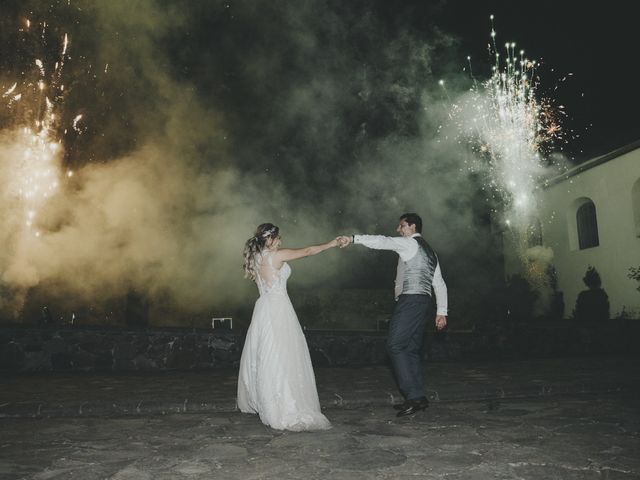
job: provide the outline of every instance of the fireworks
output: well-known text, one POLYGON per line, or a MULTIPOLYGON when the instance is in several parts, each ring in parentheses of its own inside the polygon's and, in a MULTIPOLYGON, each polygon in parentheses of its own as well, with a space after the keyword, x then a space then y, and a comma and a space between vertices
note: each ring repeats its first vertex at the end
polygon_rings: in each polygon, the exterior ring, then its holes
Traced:
MULTIPOLYGON (((40 236, 37 226, 37 218, 40 210, 47 201, 58 189, 61 181, 60 166, 62 154, 61 142, 55 138, 55 125, 57 120, 55 112, 56 100, 61 97, 64 87, 60 81, 69 41, 65 33, 59 58, 49 75, 44 62, 37 58, 34 63, 37 79, 29 78, 21 84, 15 82, 1 94, 7 110, 14 113, 15 124, 10 135, 11 139, 4 148, 2 162, 2 169, 5 173, 2 181, 7 183, 4 189, 15 211, 23 214, 22 226, 25 232, 29 232, 36 236, 40 236), (19 115, 15 112, 29 112, 26 116, 19 115)), ((74 129, 81 117, 79 115, 74 122, 74 129)), ((42 24, 43 35, 47 24, 42 24)), ((27 19, 27 27, 31 25, 27 19)))
POLYGON ((550 164, 545 156, 556 141, 562 140, 564 133, 557 119, 560 114, 564 114, 562 106, 554 107, 552 101, 542 98, 538 91, 537 62, 529 58, 511 42, 505 44, 501 54, 496 44, 496 34, 491 16, 491 42, 489 48, 493 61, 490 79, 482 82, 477 81, 471 72, 471 57, 467 58, 472 85, 467 95, 452 107, 448 117, 456 123, 464 143, 469 145, 473 153, 465 162, 468 169, 481 179, 483 190, 494 204, 500 205, 491 212, 498 218, 499 214, 510 242, 521 262, 524 275, 532 286, 539 291, 548 290, 550 284, 549 267, 553 254, 552 250, 540 256, 541 226, 535 214, 537 208, 536 201, 542 178, 550 164))
MULTIPOLYGON (((525 56, 524 50, 517 50, 514 42, 504 44, 504 59, 496 45, 496 33, 492 23, 490 52, 494 59, 491 78, 481 83, 473 78, 473 85, 462 104, 454 106, 452 117, 458 119, 462 134, 468 140, 477 157, 477 162, 470 162, 470 169, 488 171, 486 190, 498 198, 504 209, 506 226, 523 230, 527 229, 535 208, 535 193, 538 188, 540 176, 547 165, 544 156, 546 149, 562 136, 563 132, 557 120, 561 107, 555 110, 550 101, 538 98, 536 69, 539 64, 525 56)), ((470 71, 471 59, 467 57, 470 71)))

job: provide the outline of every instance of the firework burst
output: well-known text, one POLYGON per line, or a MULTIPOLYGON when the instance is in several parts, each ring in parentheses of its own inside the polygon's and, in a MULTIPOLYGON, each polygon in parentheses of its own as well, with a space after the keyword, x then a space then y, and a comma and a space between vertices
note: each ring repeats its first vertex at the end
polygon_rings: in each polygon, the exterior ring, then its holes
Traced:
MULTIPOLYGON (((24 82, 14 82, 7 87, 2 86, 5 113, 5 117, 11 119, 11 125, 6 125, 3 134, 5 138, 1 161, 2 165, 5 201, 12 205, 14 212, 21 212, 22 219, 16 227, 19 231, 38 237, 41 233, 37 226, 38 213, 51 196, 58 190, 62 177, 61 168, 63 148, 60 140, 56 138, 55 130, 57 119, 55 108, 62 98, 64 89, 61 79, 69 42, 66 33, 61 41, 61 51, 58 59, 49 72, 43 60, 35 59, 33 63, 33 72, 24 82)), ((43 39, 46 31, 46 23, 39 25, 43 39)), ((30 21, 26 20, 26 35, 32 25, 30 21)))
MULTIPOLYGON (((502 54, 496 43, 496 34, 491 15, 491 40, 489 44, 489 52, 493 62, 490 79, 480 82, 471 74, 472 85, 467 94, 450 108, 449 117, 456 125, 461 142, 469 146, 472 152, 465 162, 468 169, 482 179, 482 187, 492 205, 500 205, 492 210, 494 217, 500 219, 523 266, 523 272, 533 286, 540 289, 548 283, 547 267, 553 255, 545 253, 543 262, 531 247, 538 245, 541 233, 540 224, 536 217, 536 198, 542 179, 552 165, 548 155, 557 143, 564 140, 564 132, 558 119, 565 114, 562 106, 555 107, 553 101, 539 94, 538 62, 529 58, 511 42, 505 44, 502 54)), ((469 72, 471 73, 471 58, 467 56, 469 72)))
MULTIPOLYGON (((516 50, 516 43, 506 43, 502 56, 496 44, 492 18, 490 53, 494 60, 491 78, 480 83, 472 76, 473 84, 461 104, 455 104, 450 115, 457 120, 461 134, 474 152, 474 159, 468 163, 470 170, 487 172, 485 189, 493 198, 498 200, 502 207, 506 226, 520 230, 526 230, 531 222, 531 217, 535 210, 535 193, 539 186, 539 179, 550 163, 545 157, 555 142, 563 138, 563 132, 558 119, 563 113, 562 106, 554 107, 553 102, 540 96, 538 92, 537 62, 528 58, 523 50, 516 50)), ((471 60, 468 56, 470 73, 471 60)))

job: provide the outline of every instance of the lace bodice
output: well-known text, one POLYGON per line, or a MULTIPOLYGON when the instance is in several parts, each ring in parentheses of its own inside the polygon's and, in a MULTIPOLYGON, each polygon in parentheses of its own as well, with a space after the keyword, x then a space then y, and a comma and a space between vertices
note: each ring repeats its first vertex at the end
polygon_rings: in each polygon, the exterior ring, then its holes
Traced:
POLYGON ((283 263, 281 267, 277 270, 273 265, 273 252, 269 251, 263 251, 258 257, 258 267, 256 275, 256 281, 260 295, 264 295, 268 293, 278 293, 286 295, 286 283, 291 273, 291 269, 287 263, 283 263))

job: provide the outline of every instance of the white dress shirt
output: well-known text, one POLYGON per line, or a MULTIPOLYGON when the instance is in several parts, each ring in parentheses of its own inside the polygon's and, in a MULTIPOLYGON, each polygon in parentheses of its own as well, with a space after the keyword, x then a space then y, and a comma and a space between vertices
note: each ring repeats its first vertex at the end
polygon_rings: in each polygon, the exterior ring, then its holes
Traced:
MULTIPOLYGON (((422 235, 417 233, 409 237, 400 236, 396 237, 391 237, 379 235, 353 235, 353 244, 360 244, 371 249, 384 250, 391 250, 399 254, 399 257, 394 291, 396 299, 402 292, 403 279, 405 267, 405 262, 409 260, 418 253, 419 243, 412 238, 422 235)), ((447 288, 442 275, 439 260, 434 272, 432 285, 436 297, 437 315, 448 315, 448 307, 447 288)))

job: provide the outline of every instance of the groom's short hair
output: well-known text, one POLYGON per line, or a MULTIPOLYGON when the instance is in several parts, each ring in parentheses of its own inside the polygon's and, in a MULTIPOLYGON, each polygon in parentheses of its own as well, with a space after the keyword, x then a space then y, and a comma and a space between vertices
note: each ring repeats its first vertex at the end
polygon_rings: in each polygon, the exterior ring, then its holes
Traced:
POLYGON ((410 225, 415 225, 415 229, 416 233, 422 233, 422 220, 420 216, 418 214, 414 213, 406 213, 402 215, 401 214, 400 220, 404 220, 410 225))

